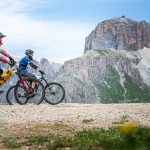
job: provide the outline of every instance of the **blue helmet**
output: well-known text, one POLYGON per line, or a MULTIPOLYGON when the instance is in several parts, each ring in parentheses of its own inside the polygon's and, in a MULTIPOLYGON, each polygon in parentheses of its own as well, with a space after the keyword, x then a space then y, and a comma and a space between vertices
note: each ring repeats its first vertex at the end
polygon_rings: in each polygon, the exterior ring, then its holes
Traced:
POLYGON ((33 50, 29 49, 28 48, 25 52, 26 55, 31 54, 35 53, 34 52, 33 50))

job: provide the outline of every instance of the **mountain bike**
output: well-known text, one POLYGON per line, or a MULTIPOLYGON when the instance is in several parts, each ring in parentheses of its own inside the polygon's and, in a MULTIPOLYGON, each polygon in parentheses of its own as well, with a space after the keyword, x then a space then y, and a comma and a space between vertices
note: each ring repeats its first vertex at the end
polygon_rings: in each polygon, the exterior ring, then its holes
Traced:
MULTIPOLYGON (((44 100, 48 103, 54 105, 61 103, 65 97, 65 90, 63 86, 59 83, 55 82, 48 82, 47 79, 46 75, 43 71, 39 73, 41 73, 41 74, 40 78, 37 79, 45 85, 44 90, 45 88, 45 95, 44 100)), ((23 102, 19 100, 21 99, 16 99, 19 104, 25 104, 29 102, 28 100, 27 100, 23 102)), ((37 87, 35 88, 38 88, 38 84, 37 87)))
POLYGON ((6 95, 6 99, 9 104, 14 104, 14 101, 18 102, 20 104, 26 104, 28 102, 36 104, 40 104, 43 100, 43 99, 45 96, 45 90, 43 85, 40 80, 37 79, 32 77, 24 77, 20 75, 17 65, 16 65, 9 69, 12 69, 15 74, 17 74, 17 75, 19 79, 16 84, 16 85, 13 86, 9 88, 6 95), (33 82, 35 82, 36 88, 34 89, 32 89, 31 84, 33 82), (13 100, 11 99, 12 97, 13 99, 13 100))

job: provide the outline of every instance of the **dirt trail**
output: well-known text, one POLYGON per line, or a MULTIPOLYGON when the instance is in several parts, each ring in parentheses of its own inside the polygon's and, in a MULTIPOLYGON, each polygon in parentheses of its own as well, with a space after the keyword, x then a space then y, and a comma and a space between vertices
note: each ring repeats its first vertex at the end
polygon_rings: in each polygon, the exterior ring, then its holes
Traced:
POLYGON ((148 126, 150 126, 150 104, 143 104, 145 103, 139 104, 74 104, 71 103, 67 104, 61 104, 54 106, 46 104, 36 105, 30 105, 30 104, 22 106, 20 105, 12 105, 14 106, 6 105, 0 105, 0 123, 3 124, 13 125, 22 124, 28 124, 34 122, 44 124, 51 123, 60 122, 66 124, 70 126, 83 127, 105 127, 114 125, 116 121, 117 122, 125 120, 133 121, 139 125, 148 126))
MULTIPOLYGON (((46 104, 39 105, 23 105, 25 106, 17 105, 12 106, 8 105, 0 105, 0 149, 7 149, 2 140, 3 138, 8 137, 12 137, 17 139, 23 142, 29 137, 35 135, 47 135, 51 134, 56 135, 71 136, 77 131, 87 128, 101 127, 105 128, 113 126, 117 126, 124 122, 133 122, 137 125, 146 126, 150 127, 150 104, 61 104, 54 106, 46 104)), ((23 150, 28 148, 26 145, 23 150)))

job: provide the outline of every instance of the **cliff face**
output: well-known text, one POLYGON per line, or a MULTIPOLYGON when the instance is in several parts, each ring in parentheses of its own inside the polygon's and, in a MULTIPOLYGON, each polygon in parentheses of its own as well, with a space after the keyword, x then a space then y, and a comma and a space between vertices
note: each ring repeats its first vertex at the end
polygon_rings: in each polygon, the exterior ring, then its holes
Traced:
POLYGON ((85 45, 85 52, 89 50, 102 49, 106 49, 111 48, 117 50, 137 50, 142 49, 145 47, 150 47, 150 23, 143 21, 138 22, 124 17, 117 17, 119 18, 115 18, 108 20, 106 20, 98 24, 98 25, 95 30, 92 31, 90 35, 86 38, 85 45))
MULTIPOLYGON (((106 103, 129 102, 150 102, 150 65, 149 58, 150 49, 146 49, 142 51, 141 49, 142 53, 137 52, 133 52, 110 50, 103 50, 89 51, 81 57, 67 61, 62 65, 54 63, 50 63, 48 60, 43 58, 40 62, 34 62, 44 70, 48 77, 47 79, 50 81, 56 81, 60 83, 64 86, 66 92, 66 96, 64 102, 81 103, 106 103)), ((15 84, 17 80, 17 76, 14 74, 0 89, 6 91, 0 95, 0 102, 2 103, 6 102, 6 97, 5 99, 6 92, 10 86, 15 84)), ((29 68, 31 72, 35 71, 29 68)))
POLYGON ((95 51, 89 51, 83 56, 79 58, 71 60, 66 62, 64 66, 64 75, 59 80, 64 86, 66 90, 66 102, 93 103, 101 103, 124 102, 145 102, 149 101, 150 94, 148 93, 149 89, 149 85, 147 85, 141 74, 139 70, 139 65, 142 59, 140 55, 134 53, 132 54, 128 53, 128 54, 112 50, 99 50, 95 51))

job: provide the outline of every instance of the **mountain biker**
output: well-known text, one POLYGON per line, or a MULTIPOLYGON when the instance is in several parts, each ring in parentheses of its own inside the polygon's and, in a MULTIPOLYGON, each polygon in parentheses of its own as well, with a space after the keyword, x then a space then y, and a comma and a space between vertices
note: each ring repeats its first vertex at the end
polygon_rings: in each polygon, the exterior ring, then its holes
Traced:
MULTIPOLYGON (((11 66, 13 66, 15 63, 14 59, 4 50, 1 48, 0 49, 0 54, 1 54, 9 58, 10 61, 9 61, 4 57, 0 56, 0 62, 7 63, 11 66)), ((5 36, 5 35, 0 32, 0 46, 3 45, 2 39, 7 36, 5 36)), ((0 80, 1 78, 2 73, 3 75, 3 70, 4 69, 0 68, 0 80)), ((0 91, 1 94, 3 91, 0 91)))
MULTIPOLYGON (((25 51, 25 55, 27 55, 21 59, 19 63, 19 72, 21 76, 28 77, 32 77, 36 78, 32 73, 28 72, 27 67, 29 65, 34 69, 42 73, 45 73, 31 61, 33 61, 33 55, 34 51, 30 49, 28 49, 25 51)), ((35 85, 36 84, 32 82, 31 84, 32 88, 33 90, 35 86, 35 85)))

